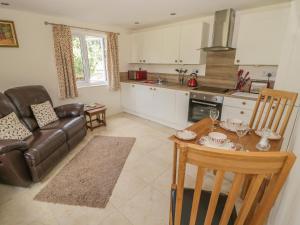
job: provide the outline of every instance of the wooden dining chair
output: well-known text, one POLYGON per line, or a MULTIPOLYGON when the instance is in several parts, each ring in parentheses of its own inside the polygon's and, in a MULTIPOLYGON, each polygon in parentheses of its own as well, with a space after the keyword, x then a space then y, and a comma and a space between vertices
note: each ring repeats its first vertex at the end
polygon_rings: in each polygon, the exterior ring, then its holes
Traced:
POLYGON ((224 151, 205 147, 194 144, 184 144, 179 147, 179 164, 177 180, 176 184, 172 185, 171 199, 170 222, 171 225, 240 225, 248 224, 255 225, 262 225, 264 224, 277 197, 293 165, 295 158, 294 153, 280 152, 238 152, 224 151), (194 189, 184 188, 186 168, 188 164, 196 166, 197 170, 196 184, 194 189), (235 206, 245 178, 250 174, 252 178, 245 199, 241 202, 239 211, 235 206), (209 170, 215 170, 214 183, 211 191, 204 191, 202 188, 206 175, 209 170), (233 173, 234 177, 228 194, 220 193, 225 173, 233 173), (263 194, 260 202, 257 202, 257 196, 264 179, 271 175, 271 179, 263 194))
POLYGON ((252 129, 256 130, 260 130, 264 128, 270 128, 274 132, 279 134, 283 136, 285 131, 297 98, 298 94, 293 92, 284 91, 265 88, 260 93, 253 112, 249 125, 252 129))

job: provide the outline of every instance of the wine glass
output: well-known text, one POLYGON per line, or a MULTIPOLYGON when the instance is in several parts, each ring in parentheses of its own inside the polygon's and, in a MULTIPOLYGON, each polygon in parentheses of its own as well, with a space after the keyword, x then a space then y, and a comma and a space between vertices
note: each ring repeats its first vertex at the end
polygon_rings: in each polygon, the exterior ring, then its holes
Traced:
POLYGON ((212 121, 212 125, 211 130, 213 131, 215 128, 215 122, 219 117, 219 110, 218 110, 214 108, 210 110, 210 117, 212 121))
POLYGON ((244 146, 240 143, 240 139, 248 133, 249 129, 249 128, 248 124, 242 123, 241 124, 237 124, 235 127, 235 130, 238 137, 238 140, 236 145, 236 149, 242 151, 244 150, 244 146))

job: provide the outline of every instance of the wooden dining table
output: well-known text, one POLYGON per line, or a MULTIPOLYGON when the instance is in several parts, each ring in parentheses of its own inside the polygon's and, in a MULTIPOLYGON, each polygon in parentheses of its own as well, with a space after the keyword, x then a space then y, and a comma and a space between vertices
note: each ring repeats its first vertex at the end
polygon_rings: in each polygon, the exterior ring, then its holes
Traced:
MULTIPOLYGON (((173 156, 172 179, 172 184, 176 184, 177 170, 177 162, 179 146, 180 144, 189 143, 198 144, 200 138, 207 135, 211 132, 212 124, 212 120, 209 118, 205 118, 185 129, 195 132, 197 136, 194 140, 190 141, 186 141, 178 139, 174 134, 168 139, 174 142, 173 156)), ((256 145, 259 141, 261 137, 255 134, 255 132, 250 130, 244 137, 240 138, 240 142, 244 147, 245 150, 250 151, 260 151, 256 149, 256 145)), ((217 122, 215 126, 214 132, 220 132, 226 135, 231 142, 237 143, 238 137, 236 133, 224 129, 219 126, 219 122, 217 122)), ((270 140, 271 148, 267 151, 280 151, 283 141, 283 137, 279 140, 270 140)), ((244 186, 241 193, 241 197, 245 196, 247 188, 249 182, 245 181, 244 186)))

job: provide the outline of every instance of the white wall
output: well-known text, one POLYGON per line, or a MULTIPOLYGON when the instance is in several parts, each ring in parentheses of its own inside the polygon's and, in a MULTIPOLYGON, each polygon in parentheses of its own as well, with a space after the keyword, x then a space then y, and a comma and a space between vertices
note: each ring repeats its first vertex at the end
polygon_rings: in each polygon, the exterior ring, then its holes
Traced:
MULTIPOLYGON (((300 50, 300 0, 292 1, 291 13, 290 14, 288 31, 286 37, 284 49, 279 67, 276 83, 276 88, 278 88, 293 91, 300 93, 300 85, 299 68, 300 50)), ((297 157, 297 159, 289 177, 285 187, 278 202, 271 215, 269 225, 300 225, 300 216, 299 212, 300 206, 300 166, 300 119, 298 118, 294 132, 294 144, 292 148, 293 152, 297 157)))
POLYGON ((107 86, 88 87, 79 89, 79 97, 71 100, 61 100, 59 97, 58 83, 56 71, 53 45, 52 30, 51 26, 44 25, 44 21, 48 21, 57 23, 61 23, 110 31, 120 32, 119 40, 120 48, 120 71, 128 71, 127 64, 129 53, 128 40, 129 42, 127 31, 120 28, 80 23, 80 22, 65 18, 54 17, 27 12, 23 11, 19 11, 0 8, 1 19, 8 20, 14 20, 20 48, 0 48, 0 91, 3 91, 11 87, 37 84, 44 85, 49 92, 53 100, 55 105, 71 102, 81 102, 85 103, 98 102, 105 103, 108 107, 108 114, 113 114, 121 111, 120 104, 120 91, 114 92, 108 90, 107 86))

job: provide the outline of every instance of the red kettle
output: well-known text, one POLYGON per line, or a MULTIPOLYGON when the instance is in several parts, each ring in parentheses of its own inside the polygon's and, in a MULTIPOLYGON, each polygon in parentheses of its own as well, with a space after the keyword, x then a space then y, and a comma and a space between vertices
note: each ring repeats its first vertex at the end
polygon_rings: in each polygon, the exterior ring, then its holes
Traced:
POLYGON ((198 83, 197 85, 197 74, 196 73, 192 73, 191 76, 191 77, 188 81, 187 85, 190 87, 197 87, 198 83))

